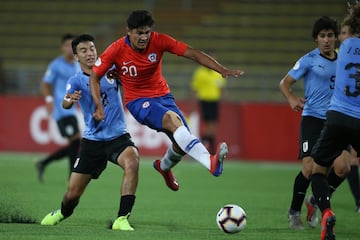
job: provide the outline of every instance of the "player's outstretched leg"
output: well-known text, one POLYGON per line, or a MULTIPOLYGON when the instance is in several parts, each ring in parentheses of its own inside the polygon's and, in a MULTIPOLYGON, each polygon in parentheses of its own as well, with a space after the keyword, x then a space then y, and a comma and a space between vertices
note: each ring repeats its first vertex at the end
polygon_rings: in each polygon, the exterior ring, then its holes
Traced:
POLYGON ((191 134, 188 129, 184 126, 179 126, 173 134, 173 137, 176 143, 181 149, 183 151, 195 160, 199 162, 203 165, 215 176, 220 176, 223 170, 223 162, 228 152, 228 148, 225 142, 220 143, 217 148, 216 154, 212 156, 198 138, 191 134))
POLYGON ((160 164, 161 161, 159 160, 155 160, 153 163, 153 165, 154 169, 158 171, 163 177, 167 186, 172 190, 174 191, 178 191, 179 187, 179 185, 176 178, 174 176, 171 170, 172 169, 166 170, 162 170, 160 164))
POLYGON ((133 226, 132 228, 128 221, 129 214, 125 216, 121 216, 116 219, 112 225, 112 229, 115 230, 130 231, 134 231, 134 230, 133 226))
POLYGON ((215 176, 219 176, 222 174, 223 168, 223 163, 226 157, 228 152, 228 148, 226 143, 224 141, 217 146, 216 154, 211 156, 210 159, 211 160, 210 165, 210 172, 215 176))
POLYGON ((41 222, 41 225, 55 225, 61 222, 64 218, 63 214, 62 214, 60 209, 59 209, 51 212, 44 217, 41 222))

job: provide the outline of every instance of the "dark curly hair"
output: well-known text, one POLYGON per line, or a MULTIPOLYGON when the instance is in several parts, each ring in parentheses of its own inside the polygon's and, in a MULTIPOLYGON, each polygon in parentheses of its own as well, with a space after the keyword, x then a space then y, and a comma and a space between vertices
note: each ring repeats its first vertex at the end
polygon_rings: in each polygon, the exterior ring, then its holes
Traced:
POLYGON ((349 12, 345 17, 342 23, 342 26, 347 25, 345 26, 349 26, 349 31, 351 35, 359 34, 360 32, 360 3, 356 2, 358 3, 349 6, 348 12, 349 12))
POLYGON ((316 39, 320 31, 324 29, 330 29, 334 31, 336 37, 338 36, 339 32, 339 27, 336 19, 333 18, 328 16, 323 16, 321 17, 315 21, 314 26, 313 24, 312 35, 313 39, 316 39))

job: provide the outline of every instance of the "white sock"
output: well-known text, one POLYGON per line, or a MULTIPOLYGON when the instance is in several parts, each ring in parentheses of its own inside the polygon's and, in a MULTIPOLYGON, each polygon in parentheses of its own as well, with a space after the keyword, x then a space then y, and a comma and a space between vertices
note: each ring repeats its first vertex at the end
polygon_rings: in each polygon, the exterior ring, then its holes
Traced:
POLYGON ((202 144, 200 140, 190 133, 188 129, 184 126, 179 126, 181 127, 177 128, 173 135, 174 139, 181 149, 185 152, 195 160, 199 162, 203 165, 208 169, 210 170, 210 154, 203 144, 202 144))
POLYGON ((173 167, 181 160, 182 156, 182 155, 177 153, 173 150, 172 145, 169 145, 167 151, 161 160, 160 164, 160 168, 165 171, 170 169, 173 167))

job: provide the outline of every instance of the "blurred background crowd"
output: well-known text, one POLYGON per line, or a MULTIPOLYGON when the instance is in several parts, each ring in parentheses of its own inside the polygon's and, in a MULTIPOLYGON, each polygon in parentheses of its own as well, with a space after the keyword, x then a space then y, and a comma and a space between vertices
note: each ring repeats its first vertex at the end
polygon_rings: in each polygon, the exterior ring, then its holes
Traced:
MULTIPOLYGON (((95 36, 99 54, 114 40, 124 35, 127 15, 134 9, 146 9, 152 11, 155 21, 154 30, 167 33, 197 48, 214 54, 225 66, 244 70, 246 74, 243 78, 228 80, 225 98, 229 101, 244 102, 283 102, 284 100, 278 89, 278 82, 301 55, 316 47, 311 38, 311 28, 315 19, 323 15, 333 16, 341 21, 346 12, 346 2, 337 0, 202 0, 134 0, 130 1, 112 0, 71 0, 59 0, 55 1, 45 0, 2 0, 0 11, 0 94, 23 95, 40 95, 39 85, 49 61, 60 54, 60 38, 62 34, 69 32, 77 34, 88 33, 95 36)), ((197 65, 190 61, 167 54, 165 58, 163 71, 177 99, 187 99, 191 93, 189 86, 192 74, 197 65)))

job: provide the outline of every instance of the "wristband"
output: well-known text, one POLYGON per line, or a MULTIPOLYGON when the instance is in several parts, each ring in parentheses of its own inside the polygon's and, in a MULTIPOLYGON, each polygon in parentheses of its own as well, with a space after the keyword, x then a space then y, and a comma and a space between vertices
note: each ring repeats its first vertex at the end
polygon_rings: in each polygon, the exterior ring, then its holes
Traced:
POLYGON ((48 94, 45 98, 45 102, 48 103, 52 103, 53 101, 53 96, 49 95, 48 94))

